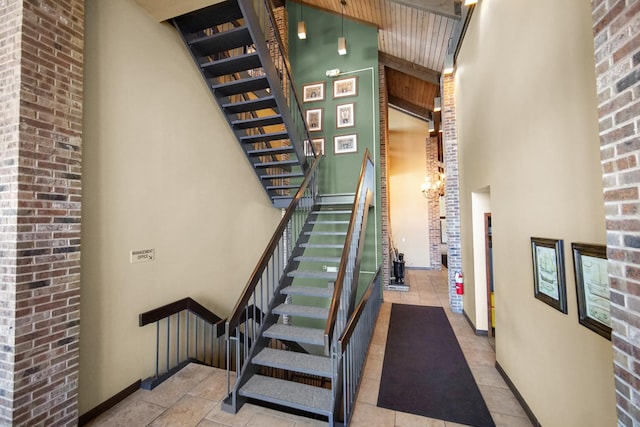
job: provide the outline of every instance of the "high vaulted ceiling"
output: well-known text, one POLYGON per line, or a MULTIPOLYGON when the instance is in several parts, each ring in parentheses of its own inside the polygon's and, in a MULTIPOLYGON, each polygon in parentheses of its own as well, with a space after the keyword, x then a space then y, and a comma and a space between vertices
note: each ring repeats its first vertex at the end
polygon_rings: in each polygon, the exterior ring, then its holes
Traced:
POLYGON ((379 61, 385 65, 389 103, 393 106, 424 119, 430 118, 434 107, 434 98, 439 96, 440 77, 447 53, 452 52, 457 46, 467 15, 467 8, 458 0, 346 0, 344 7, 340 0, 299 0, 302 4, 337 14, 344 13, 345 17, 376 26, 378 30, 379 61))
MULTIPOLYGON (((340 0, 289 0, 339 15, 343 12, 346 18, 376 26, 378 30, 379 61, 385 66, 389 101, 392 106, 424 119, 430 118, 435 97, 439 95, 439 83, 446 55, 457 47, 467 19, 467 7, 463 6, 461 0, 345 0, 344 7, 340 0)), ((223 0, 135 0, 160 22, 184 13, 218 2, 223 0)), ((286 0, 273 0, 282 5, 286 0)))

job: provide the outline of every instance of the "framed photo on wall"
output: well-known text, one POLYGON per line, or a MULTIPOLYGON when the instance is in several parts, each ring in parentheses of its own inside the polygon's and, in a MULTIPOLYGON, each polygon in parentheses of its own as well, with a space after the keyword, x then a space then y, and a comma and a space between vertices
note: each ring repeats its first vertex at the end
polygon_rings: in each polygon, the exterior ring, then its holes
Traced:
POLYGON ((324 138, 318 138, 316 139, 312 139, 310 144, 309 140, 305 140, 305 146, 304 144, 305 152, 305 156, 311 156, 315 152, 316 155, 320 156, 324 155, 324 138), (313 144, 313 152, 311 149, 311 144, 313 144))
POLYGON ((336 128, 346 128, 355 126, 355 110, 354 112, 355 105, 353 102, 348 104, 342 104, 336 106, 336 128))
POLYGON ((546 303, 556 309, 566 314, 567 313, 566 292, 566 287, 564 267, 563 240, 532 237, 531 242, 534 279, 534 297, 546 303))
POLYGON ((601 245, 578 243, 572 243, 578 306, 578 313, 579 323, 611 341, 611 336, 610 291, 606 252, 606 246, 601 245))
POLYGON ((316 109, 310 109, 306 110, 306 120, 309 131, 322 131, 322 108, 318 108, 316 109))
POLYGON ((308 102, 323 101, 325 98, 324 92, 325 84, 324 82, 319 82, 313 83, 303 85, 303 102, 308 102))
POLYGON ((352 77, 350 78, 342 79, 334 81, 333 90, 333 97, 338 98, 352 96, 357 96, 357 77, 352 77))
POLYGON ((357 152, 357 134, 352 134, 350 135, 342 135, 334 137, 334 153, 339 154, 357 152))

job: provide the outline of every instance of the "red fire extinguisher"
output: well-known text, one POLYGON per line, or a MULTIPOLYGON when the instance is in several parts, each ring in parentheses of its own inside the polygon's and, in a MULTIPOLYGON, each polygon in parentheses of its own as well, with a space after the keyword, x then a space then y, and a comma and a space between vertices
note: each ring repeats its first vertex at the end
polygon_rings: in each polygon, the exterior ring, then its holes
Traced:
POLYGON ((455 274, 455 284, 456 294, 459 295, 463 295, 464 293, 464 289, 463 276, 462 272, 458 271, 455 274))

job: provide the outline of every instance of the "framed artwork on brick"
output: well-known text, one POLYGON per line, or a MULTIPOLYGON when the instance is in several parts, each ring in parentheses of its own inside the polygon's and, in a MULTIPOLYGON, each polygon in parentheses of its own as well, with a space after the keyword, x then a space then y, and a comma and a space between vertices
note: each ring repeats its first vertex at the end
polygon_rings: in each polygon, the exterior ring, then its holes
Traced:
POLYGON ((577 295, 579 323, 611 341, 611 336, 610 289, 607 265, 606 246, 601 245, 578 243, 572 243, 572 247, 577 295))
POLYGON ((558 239, 554 239, 531 237, 532 256, 534 277, 534 296, 554 308, 566 314, 567 312, 565 275, 564 266, 563 241, 558 239))

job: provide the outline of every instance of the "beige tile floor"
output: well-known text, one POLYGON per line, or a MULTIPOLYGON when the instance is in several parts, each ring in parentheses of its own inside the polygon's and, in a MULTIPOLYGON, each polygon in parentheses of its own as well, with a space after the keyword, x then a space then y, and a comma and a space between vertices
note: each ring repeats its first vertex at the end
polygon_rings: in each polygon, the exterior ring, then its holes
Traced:
MULTIPOLYGON (((385 291, 384 299, 367 359, 351 425, 355 427, 395 426, 400 427, 424 426, 429 427, 454 427, 458 424, 376 407, 391 307, 391 303, 443 306, 469 365, 497 427, 509 427, 532 426, 523 410, 495 368, 495 355, 492 343, 485 337, 476 336, 463 315, 454 313, 448 308, 448 297, 445 271, 408 270, 406 280, 410 288, 409 292, 385 291)), ((212 368, 191 364, 152 391, 139 390, 123 401, 87 425, 93 427, 114 426, 139 427, 145 426, 198 427, 230 426, 237 427, 301 427, 326 426, 327 423, 247 404, 237 414, 233 415, 220 411, 220 403, 226 393, 226 372, 212 368)))

